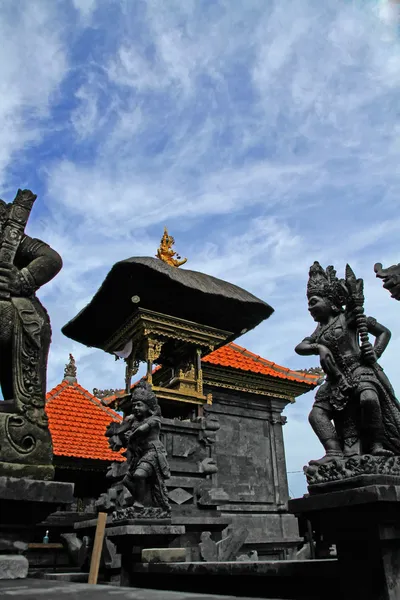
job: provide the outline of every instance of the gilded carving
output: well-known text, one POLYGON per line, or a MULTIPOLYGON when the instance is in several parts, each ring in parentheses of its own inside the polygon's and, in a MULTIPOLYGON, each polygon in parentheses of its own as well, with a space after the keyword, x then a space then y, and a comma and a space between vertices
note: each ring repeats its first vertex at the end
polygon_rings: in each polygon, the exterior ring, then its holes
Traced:
POLYGON ((175 243, 174 238, 168 234, 166 226, 164 229, 164 233, 161 239, 160 246, 157 251, 157 257, 164 262, 174 267, 179 267, 187 262, 187 258, 182 259, 172 247, 175 243))

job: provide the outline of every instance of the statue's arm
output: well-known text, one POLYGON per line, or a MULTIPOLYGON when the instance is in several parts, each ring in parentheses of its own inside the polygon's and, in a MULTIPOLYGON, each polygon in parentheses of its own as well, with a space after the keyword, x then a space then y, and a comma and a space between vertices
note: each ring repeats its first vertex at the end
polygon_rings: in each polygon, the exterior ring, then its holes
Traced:
POLYGON ((22 267, 21 272, 30 283, 34 289, 38 289, 55 277, 62 267, 62 260, 59 254, 47 244, 37 239, 30 238, 29 236, 25 236, 20 245, 17 253, 16 260, 22 267))
POLYGON ((149 418, 135 430, 136 432, 143 433, 147 433, 153 428, 159 428, 161 423, 161 421, 158 417, 152 416, 154 417, 149 418))
POLYGON ((146 422, 144 423, 135 429, 134 434, 147 433, 149 430, 150 432, 151 427, 149 423, 146 422))
POLYGON ((122 430, 123 424, 115 422, 111 422, 107 428, 105 435, 108 439, 109 447, 114 451, 118 451, 122 448, 126 446, 126 441, 124 437, 123 428, 122 430))
POLYGON ((329 348, 317 342, 316 330, 311 336, 304 339, 295 347, 295 352, 301 355, 319 355, 321 366, 325 373, 329 375, 333 378, 336 378, 340 376, 340 372, 336 364, 333 356, 329 348))
POLYGON ((320 345, 316 341, 315 331, 311 336, 304 338, 295 348, 295 352, 300 355, 319 355, 320 351, 320 345))
POLYGON ((368 332, 375 337, 374 351, 378 359, 383 353, 387 347, 391 338, 391 334, 390 330, 383 325, 376 321, 376 319, 372 317, 368 317, 367 322, 368 332))

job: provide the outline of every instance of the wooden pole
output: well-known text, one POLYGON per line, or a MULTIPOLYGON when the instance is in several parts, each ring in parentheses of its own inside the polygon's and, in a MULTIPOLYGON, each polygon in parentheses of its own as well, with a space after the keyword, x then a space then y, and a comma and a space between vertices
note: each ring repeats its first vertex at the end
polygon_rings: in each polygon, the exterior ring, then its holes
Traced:
POLYGON ((106 522, 107 518, 107 513, 99 512, 98 517, 93 548, 91 560, 88 584, 97 584, 98 575, 104 539, 106 522))

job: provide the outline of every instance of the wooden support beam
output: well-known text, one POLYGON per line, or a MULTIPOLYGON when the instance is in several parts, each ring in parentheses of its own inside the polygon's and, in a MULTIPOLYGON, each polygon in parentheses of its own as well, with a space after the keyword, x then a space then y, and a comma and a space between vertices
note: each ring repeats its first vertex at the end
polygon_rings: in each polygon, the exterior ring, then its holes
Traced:
POLYGON ((107 513, 99 512, 98 515, 96 530, 91 560, 88 584, 97 584, 98 575, 104 539, 106 522, 107 518, 107 513))

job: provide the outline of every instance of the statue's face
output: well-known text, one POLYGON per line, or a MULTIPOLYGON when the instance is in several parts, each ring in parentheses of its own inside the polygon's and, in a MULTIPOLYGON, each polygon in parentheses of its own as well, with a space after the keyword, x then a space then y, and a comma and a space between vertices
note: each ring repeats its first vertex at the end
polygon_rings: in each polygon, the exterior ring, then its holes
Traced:
POLYGON ((150 412, 148 407, 144 402, 140 401, 134 401, 134 403, 132 409, 133 413, 136 417, 139 421, 140 420, 146 417, 150 412))
POLYGON ((329 299, 314 295, 308 299, 308 309, 311 315, 316 322, 326 322, 333 313, 332 305, 329 299))

